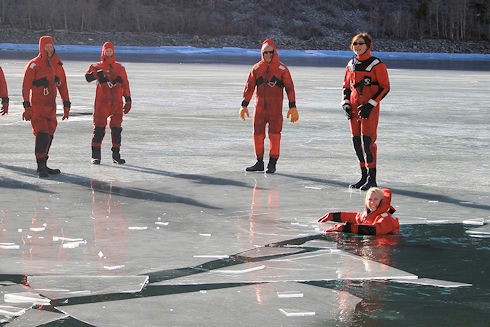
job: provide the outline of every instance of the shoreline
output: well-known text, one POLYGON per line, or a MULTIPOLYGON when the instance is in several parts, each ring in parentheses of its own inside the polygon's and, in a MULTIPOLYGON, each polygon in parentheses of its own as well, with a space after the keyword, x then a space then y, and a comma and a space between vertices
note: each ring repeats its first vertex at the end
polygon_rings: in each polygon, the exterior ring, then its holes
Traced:
MULTIPOLYGON (((157 47, 141 46, 116 46, 116 54, 119 61, 128 62, 192 63, 237 64, 252 65, 261 59, 259 49, 250 49, 234 47, 210 48, 200 48, 192 46, 161 46, 157 47)), ((372 55, 378 57, 391 68, 428 69, 471 70, 490 70, 490 54, 450 53, 377 52, 373 50, 372 55)), ((283 49, 278 51, 279 57, 286 65, 344 67, 346 63, 352 56, 352 51, 318 50, 297 50, 283 49)), ((84 60, 91 61, 96 60, 100 57, 101 45, 69 45, 59 44, 54 47, 63 60, 84 60)), ((38 44, 24 44, 0 43, 0 59, 30 59, 38 54, 38 44)))
MULTIPOLYGON (((273 33, 268 33, 258 36, 224 35, 217 36, 181 34, 145 33, 121 32, 73 32, 62 30, 45 30, 31 31, 12 28, 5 28, 0 35, 0 43, 25 44, 37 44, 40 37, 44 35, 52 35, 56 44, 87 46, 101 46, 106 41, 111 41, 116 46, 140 46, 147 47, 174 46, 204 48, 223 48, 227 47, 249 49, 255 49, 260 47, 264 39, 269 38, 273 39, 278 49, 289 50, 316 50, 349 51, 350 37, 344 34, 311 38, 305 40, 283 34, 279 32, 273 33)), ((379 39, 374 38, 373 52, 445 53, 456 54, 490 54, 490 41, 453 41, 442 39, 423 39, 417 40, 411 39, 405 40, 379 39)))

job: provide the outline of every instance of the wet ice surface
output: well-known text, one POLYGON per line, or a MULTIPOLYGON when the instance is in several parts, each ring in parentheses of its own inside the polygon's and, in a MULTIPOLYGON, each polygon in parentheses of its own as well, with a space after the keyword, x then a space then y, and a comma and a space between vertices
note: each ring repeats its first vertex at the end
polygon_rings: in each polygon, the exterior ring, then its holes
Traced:
POLYGON ((489 72, 443 71, 390 69, 391 92, 383 102, 378 137, 379 186, 392 188, 394 205, 401 223, 401 235, 377 238, 337 235, 322 237, 316 220, 327 211, 361 211, 364 193, 348 190, 346 185, 358 179, 358 165, 350 141, 348 125, 338 105, 343 68, 289 66, 295 83, 300 122, 283 126, 281 154, 276 175, 243 172, 254 161, 250 119, 242 123, 237 114, 249 65, 126 63, 132 90, 133 108, 123 123, 122 153, 128 164, 116 167, 110 163, 110 133, 104 139, 101 166, 90 166, 91 110, 95 89, 82 77, 90 62, 69 61, 65 63, 73 108, 69 121, 59 121, 48 163, 64 172, 59 176, 44 180, 37 179, 30 123, 22 122, 20 89, 25 61, 5 60, 2 64, 9 86, 11 103, 9 115, 0 118, 1 149, 0 172, 1 211, 0 230, 0 264, 2 300, 30 290, 45 302, 16 304, 12 312, 22 312, 21 316, 7 313, 0 317, 20 326, 37 326, 70 314, 67 325, 80 321, 99 326, 124 325, 159 325, 164 320, 191 324, 194 316, 209 315, 210 325, 231 322, 240 312, 252 324, 274 325, 272 313, 285 324, 300 326, 332 321, 346 324, 373 319, 402 323, 400 310, 420 309, 420 301, 393 307, 385 300, 385 309, 370 311, 378 292, 391 295, 429 292, 432 300, 454 307, 456 302, 473 308, 475 317, 482 317, 488 306, 488 283, 481 281, 488 270, 488 223, 490 212, 488 106, 490 94, 481 91, 490 83, 489 72), (450 294, 458 298, 450 305, 442 300, 446 295, 423 285, 406 285, 386 281, 396 277, 415 282, 441 287, 441 280, 473 285, 450 294), (483 262, 469 274, 462 271, 477 262, 483 262), (283 281, 310 281, 310 285, 294 282, 283 281), (196 309, 184 306, 190 300, 196 309), (304 298, 295 297, 296 292, 305 294, 304 298), (261 281, 274 283, 249 285, 261 281))
POLYGON ((171 326, 196 325, 219 326, 223 324, 223 317, 227 317, 228 322, 233 321, 234 326, 251 326, 258 323, 265 326, 304 326, 322 324, 328 325, 335 324, 348 325, 351 321, 354 310, 360 299, 345 292, 340 292, 297 283, 276 283, 272 284, 258 284, 250 286, 230 286, 226 288, 170 295, 164 295, 153 298, 136 299, 79 305, 75 306, 65 306, 60 308, 64 312, 82 321, 89 322, 98 326, 115 326, 128 325, 127 319, 119 313, 130 307, 132 311, 132 319, 137 320, 141 326, 148 326, 159 325, 153 318, 157 309, 160 323, 171 326), (98 315, 102 310, 107 315, 98 315))

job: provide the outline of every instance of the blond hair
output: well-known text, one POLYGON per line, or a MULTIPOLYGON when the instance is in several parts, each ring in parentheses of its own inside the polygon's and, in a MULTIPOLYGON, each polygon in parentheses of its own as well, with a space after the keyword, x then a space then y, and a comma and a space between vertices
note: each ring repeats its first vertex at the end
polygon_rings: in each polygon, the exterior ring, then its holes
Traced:
POLYGON ((384 195, 381 189, 377 187, 371 187, 366 193, 365 202, 365 206, 367 209, 368 205, 369 199, 372 193, 374 193, 380 197, 380 201, 382 201, 384 199, 384 195))

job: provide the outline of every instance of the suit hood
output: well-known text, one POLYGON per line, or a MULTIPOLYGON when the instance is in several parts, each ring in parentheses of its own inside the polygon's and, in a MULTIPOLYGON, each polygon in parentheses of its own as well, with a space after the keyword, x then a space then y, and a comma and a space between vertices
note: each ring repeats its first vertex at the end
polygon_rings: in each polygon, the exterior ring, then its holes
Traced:
POLYGON ((378 216, 379 215, 386 212, 392 214, 397 210, 391 206, 392 193, 391 190, 387 189, 382 189, 383 197, 383 198, 377 209, 366 216, 366 221, 369 218, 378 216))
POLYGON ((39 40, 39 55, 42 57, 47 57, 47 55, 45 49, 46 44, 53 44, 53 48, 54 46, 53 38, 50 36, 42 36, 39 40))
POLYGON ((266 47, 269 46, 273 48, 274 52, 271 62, 272 65, 272 63, 279 64, 279 60, 278 55, 276 48, 276 47, 273 41, 269 39, 265 39, 267 40, 263 41, 261 49, 261 61, 266 62, 263 55, 263 52, 266 47))
POLYGON ((114 45, 110 42, 105 42, 103 45, 101 55, 101 61, 104 63, 111 64, 115 62, 116 58, 114 45), (108 57, 104 55, 104 51, 108 48, 111 48, 113 51, 113 55, 112 57, 108 57))

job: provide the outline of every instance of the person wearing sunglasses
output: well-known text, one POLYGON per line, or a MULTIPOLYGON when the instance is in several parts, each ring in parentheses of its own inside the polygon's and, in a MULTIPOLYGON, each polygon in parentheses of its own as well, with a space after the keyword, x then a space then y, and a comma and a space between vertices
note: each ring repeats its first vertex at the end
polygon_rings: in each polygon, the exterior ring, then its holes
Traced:
POLYGON ((245 115, 250 116, 247 107, 256 88, 255 107, 253 119, 253 133, 254 147, 257 160, 254 165, 246 168, 246 171, 264 171, 264 145, 266 125, 268 124, 268 134, 270 143, 269 160, 266 173, 274 173, 276 170, 276 164, 279 157, 281 135, 283 120, 283 116, 282 112, 284 89, 286 90, 289 102, 289 110, 286 118, 290 118, 292 123, 296 122, 299 118, 298 112, 296 108, 294 85, 289 71, 285 64, 280 63, 274 42, 267 38, 263 43, 261 49, 261 61, 255 64, 250 71, 243 95, 243 99, 239 113, 239 117, 245 121, 245 115))
POLYGON ((360 163, 361 173, 361 179, 356 183, 349 186, 351 188, 366 190, 377 186, 376 179, 377 147, 375 142, 377 137, 377 129, 380 107, 379 103, 386 96, 390 89, 389 80, 386 65, 378 58, 371 56, 372 38, 368 33, 359 33, 353 37, 350 48, 354 52, 355 56, 347 64, 345 76, 343 84, 341 105, 349 121, 352 137, 354 149, 360 163))

